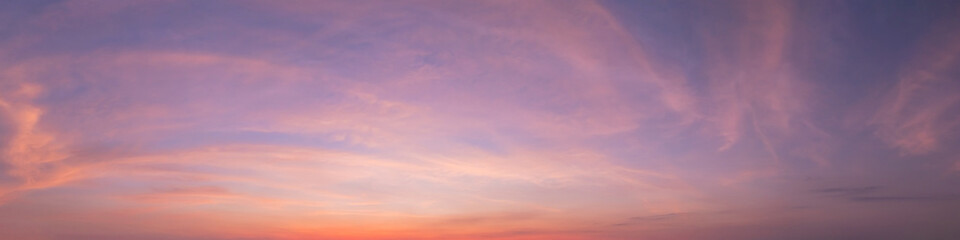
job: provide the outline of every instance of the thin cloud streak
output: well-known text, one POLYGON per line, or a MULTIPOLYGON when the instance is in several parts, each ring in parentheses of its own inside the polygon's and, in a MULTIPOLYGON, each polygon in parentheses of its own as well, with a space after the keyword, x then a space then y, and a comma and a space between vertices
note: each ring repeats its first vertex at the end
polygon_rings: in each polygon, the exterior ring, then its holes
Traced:
POLYGON ((955 118, 960 102, 960 97, 953 93, 960 89, 957 79, 956 71, 960 54, 960 32, 954 30, 960 23, 955 18, 950 21, 941 22, 932 32, 923 38, 910 62, 901 69, 896 85, 887 95, 871 122, 878 127, 877 134, 890 144, 901 149, 904 154, 923 154, 935 151, 941 147, 941 142, 951 137, 950 133, 956 132, 960 124, 950 119, 955 118))
POLYGON ((793 1, 656 2, 586 1, 486 1, 464 2, 410 1, 282 1, 188 2, 184 1, 104 2, 66 1, 48 3, 16 2, 0 5, 0 35, 0 235, 29 239, 621 239, 644 237, 652 239, 779 239, 899 237, 920 239, 956 232, 939 226, 956 220, 957 152, 949 147, 957 141, 957 70, 957 20, 938 8, 889 9, 877 3, 818 3, 793 1), (908 32, 927 23, 919 20, 877 28, 870 17, 896 13, 937 16, 933 28, 908 32), (917 41, 877 41, 877 49, 890 49, 883 59, 855 51, 873 32, 881 36, 910 36, 917 41), (835 57, 852 60, 841 71, 811 58, 827 46, 836 47, 835 57), (819 22, 808 20, 830 12, 840 33, 817 31, 819 22), (853 70, 884 76, 868 83, 847 79, 853 70), (919 223, 890 229, 906 219, 919 223), (847 95, 835 89, 867 89, 847 95), (836 225, 852 229, 839 236, 836 225))

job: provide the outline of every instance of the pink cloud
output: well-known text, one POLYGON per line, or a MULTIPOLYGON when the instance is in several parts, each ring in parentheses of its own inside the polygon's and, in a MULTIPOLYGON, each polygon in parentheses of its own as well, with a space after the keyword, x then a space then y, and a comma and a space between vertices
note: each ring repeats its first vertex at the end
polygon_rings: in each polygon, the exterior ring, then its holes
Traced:
POLYGON ((75 169, 64 165, 60 162, 69 155, 62 150, 64 142, 57 141, 56 136, 46 131, 39 125, 39 121, 44 112, 43 109, 33 104, 32 100, 43 91, 42 87, 29 83, 20 83, 5 87, 3 92, 4 98, 0 98, 0 116, 11 126, 5 126, 4 132, 9 132, 8 136, 3 136, 4 143, 1 147, 3 163, 10 166, 3 174, 8 175, 16 179, 16 183, 0 188, 0 199, 7 199, 8 195, 23 191, 53 187, 77 178, 80 173, 75 169))
MULTIPOLYGON (((610 6, 633 6, 629 3, 532 1, 422 2, 291 1, 163 2, 109 4, 70 1, 36 7, 37 14, 24 17, 18 39, 0 41, 0 83, 0 198, 0 231, 26 240, 56 237, 126 238, 413 239, 614 239, 644 236, 663 239, 763 238, 793 223, 825 219, 812 205, 838 207, 836 199, 821 200, 807 186, 898 178, 895 164, 863 165, 876 151, 866 138, 835 129, 826 114, 845 110, 821 102, 831 83, 812 80, 795 52, 816 50, 796 46, 795 42, 824 36, 805 36, 807 7, 785 2, 696 3, 697 10, 677 15, 650 1, 626 16, 610 6), (742 230, 751 227, 778 229, 758 233, 742 230)), ((947 75, 956 63, 956 36, 936 33, 926 39, 933 50, 922 48, 883 101, 863 104, 881 108, 869 122, 883 141, 911 155, 944 150, 959 124, 952 120, 960 99, 949 94, 957 88, 947 75)))
POLYGON ((879 128, 877 134, 891 145, 899 149, 905 154, 925 154, 941 149, 940 143, 949 136, 945 134, 959 128, 960 124, 952 120, 956 115, 956 109, 960 104, 960 98, 953 93, 960 87, 948 74, 958 65, 957 57, 960 52, 960 32, 947 29, 956 26, 945 23, 938 27, 944 31, 936 31, 927 36, 917 47, 911 62, 901 69, 897 85, 887 93, 871 122, 879 128))

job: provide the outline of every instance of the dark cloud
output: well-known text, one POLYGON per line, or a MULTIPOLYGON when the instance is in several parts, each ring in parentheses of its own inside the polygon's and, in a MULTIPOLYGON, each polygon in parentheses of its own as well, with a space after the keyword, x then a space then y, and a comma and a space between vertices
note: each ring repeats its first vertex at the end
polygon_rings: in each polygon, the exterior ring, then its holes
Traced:
POLYGON ((900 196, 860 196, 850 197, 849 200, 857 202, 920 202, 943 201, 960 201, 960 195, 953 195, 913 196, 902 195, 900 196))
POLYGON ((874 193, 882 189, 882 186, 867 186, 863 187, 845 187, 823 188, 814 190, 814 192, 826 194, 847 196, 854 195, 862 195, 874 193))
POLYGON ((960 195, 948 195, 926 194, 897 194, 883 193, 881 190, 885 188, 881 186, 866 186, 862 187, 839 187, 815 189, 814 192, 854 202, 860 202, 864 203, 871 202, 923 202, 946 201, 953 201, 960 200, 960 195))

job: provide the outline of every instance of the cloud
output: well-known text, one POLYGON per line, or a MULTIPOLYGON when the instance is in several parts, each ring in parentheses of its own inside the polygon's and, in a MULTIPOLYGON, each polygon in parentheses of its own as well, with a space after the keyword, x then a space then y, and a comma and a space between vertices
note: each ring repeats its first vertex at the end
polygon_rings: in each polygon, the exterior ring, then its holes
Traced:
POLYGON ((192 186, 188 187, 169 187, 159 188, 147 193, 130 196, 129 198, 135 201, 152 202, 160 202, 167 203, 180 200, 178 199, 210 199, 239 196, 225 188, 214 186, 192 186))
POLYGON ((6 199, 11 194, 27 190, 48 188, 76 178, 78 174, 76 170, 62 164, 61 161, 70 155, 62 151, 62 142, 57 142, 55 136, 41 128, 38 121, 45 111, 31 102, 44 90, 40 86, 29 83, 18 83, 12 80, 10 85, 0 86, 4 97, 0 99, 0 117, 6 123, 3 132, 8 133, 3 136, 4 144, 0 146, 4 168, 4 179, 9 179, 11 182, 0 185, 0 199, 6 199))
POLYGON ((846 188, 842 187, 832 188, 828 188, 816 189, 815 192, 827 194, 832 194, 844 196, 855 195, 863 195, 873 193, 883 188, 882 187, 876 186, 867 186, 865 187, 856 187, 846 188))
POLYGON ((950 195, 944 195, 940 196, 865 196, 853 197, 849 199, 857 202, 915 202, 938 201, 955 201, 960 200, 960 196, 950 195))
MULTIPOLYGON (((892 184, 856 187, 856 179, 888 179, 910 185, 945 181, 913 177, 930 169, 895 161, 942 150, 951 142, 957 99, 950 97, 955 37, 935 33, 924 39, 933 50, 921 50, 902 70, 901 82, 878 102, 864 104, 881 110, 869 122, 883 142, 909 154, 870 161, 881 154, 866 137, 833 128, 831 113, 845 110, 823 101, 838 84, 810 78, 832 73, 808 66, 796 52, 821 52, 815 44, 798 46, 797 41, 835 36, 806 36, 811 11, 826 11, 816 4, 785 2, 676 3, 635 3, 579 1, 371 2, 256 1, 206 2, 155 1, 117 4, 64 1, 24 6, 9 24, 10 37, 0 39, 0 151, 0 230, 21 239, 97 238, 359 239, 615 239, 640 236, 663 239, 782 236, 769 232, 751 233, 760 227, 816 222, 845 202, 807 198, 841 199, 856 202, 952 201, 948 191, 900 194, 892 184), (802 188, 819 179, 841 187, 802 188)), ((854 204, 849 219, 868 218, 878 210, 854 204)))
POLYGON ((647 222, 653 222, 666 221, 674 219, 679 216, 685 213, 670 213, 668 214, 663 214, 647 216, 636 217, 630 218, 630 222, 617 224, 614 226, 620 226, 640 223, 647 222))
POLYGON ((708 72, 711 98, 717 104, 711 118, 714 122, 725 142, 719 149, 728 149, 738 142, 745 131, 752 129, 774 159, 778 157, 771 140, 770 130, 788 131, 791 126, 791 121, 802 109, 802 100, 805 89, 790 72, 789 63, 789 52, 785 47, 790 39, 792 22, 790 5, 784 2, 772 2, 760 4, 744 4, 736 5, 736 10, 745 13, 740 17, 749 24, 738 25, 728 29, 739 34, 728 34, 721 29, 704 26, 701 32, 705 39, 709 68, 708 72))
POLYGON ((886 94, 870 123, 878 128, 876 134, 890 145, 901 150, 901 154, 912 155, 920 155, 930 153, 941 149, 942 142, 952 139, 950 133, 954 133, 960 124, 950 120, 956 118, 960 104, 960 98, 954 94, 960 87, 955 80, 958 76, 956 70, 960 53, 960 32, 953 30, 959 23, 952 19, 939 22, 915 47, 910 61, 900 69, 897 82, 886 94))
POLYGON ((895 202, 907 203, 910 202, 935 202, 940 201, 947 202, 960 200, 957 195, 943 194, 900 194, 890 193, 883 191, 884 187, 880 186, 867 186, 863 187, 840 187, 815 189, 814 192, 854 202, 866 203, 895 202))

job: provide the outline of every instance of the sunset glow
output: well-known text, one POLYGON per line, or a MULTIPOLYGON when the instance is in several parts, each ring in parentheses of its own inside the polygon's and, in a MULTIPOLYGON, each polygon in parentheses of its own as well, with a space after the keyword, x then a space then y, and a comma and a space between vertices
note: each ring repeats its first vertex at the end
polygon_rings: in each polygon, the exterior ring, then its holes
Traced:
POLYGON ((891 239, 960 239, 960 1, 836 1, 632 0, 386 1, 107 0, 21 1, 0 1, 0 240, 119 239, 425 239, 508 240, 891 239))

